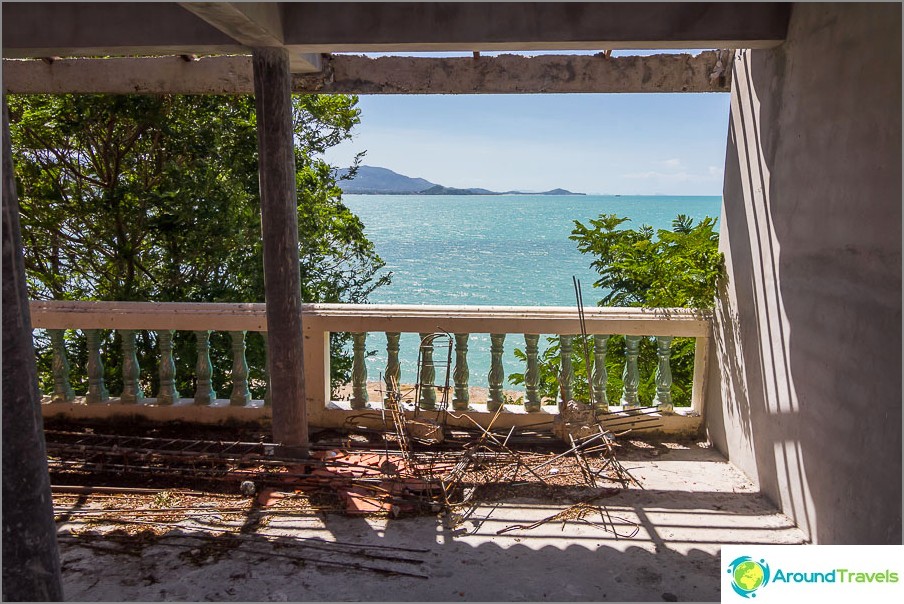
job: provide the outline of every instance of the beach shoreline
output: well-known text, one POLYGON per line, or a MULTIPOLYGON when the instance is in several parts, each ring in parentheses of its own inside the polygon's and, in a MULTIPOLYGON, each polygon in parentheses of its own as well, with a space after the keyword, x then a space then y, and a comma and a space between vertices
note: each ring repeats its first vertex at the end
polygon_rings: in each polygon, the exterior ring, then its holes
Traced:
MULTIPOLYGON (((386 391, 386 385, 379 381, 367 381, 368 401, 382 401, 386 391)), ((469 390, 470 403, 487 403, 489 390, 485 387, 471 386, 469 390)), ((410 401, 414 398, 415 384, 401 384, 402 401, 410 401)), ((338 388, 336 400, 350 400, 352 393, 352 384, 346 384, 338 388)), ((524 397, 524 391, 504 389, 503 394, 507 400, 514 401, 524 397)), ((449 398, 450 404, 453 397, 453 392, 450 392, 449 398)), ((437 392, 437 399, 441 394, 437 392)))

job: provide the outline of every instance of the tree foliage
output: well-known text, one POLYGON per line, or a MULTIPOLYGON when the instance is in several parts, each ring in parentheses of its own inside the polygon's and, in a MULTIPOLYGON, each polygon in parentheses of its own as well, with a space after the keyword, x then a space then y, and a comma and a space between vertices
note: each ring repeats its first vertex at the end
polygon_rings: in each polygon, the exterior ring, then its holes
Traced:
MULTIPOLYGON (((252 97, 160 95, 34 95, 9 97, 11 136, 18 183, 29 294, 36 299, 151 301, 264 302, 264 292, 255 110, 252 97)), ((347 138, 359 119, 356 97, 345 95, 301 95, 293 97, 302 297, 303 302, 365 302, 370 292, 390 279, 377 274, 384 265, 363 231, 363 223, 344 205, 330 166, 322 158, 323 151, 347 138)), ((176 334, 178 388, 185 393, 193 391, 194 344, 189 333, 176 334)), ((263 396, 264 347, 260 336, 249 333, 248 352, 254 396, 263 396)), ((146 391, 156 392, 154 334, 142 333, 139 340, 139 361, 145 369, 146 391)), ((108 333, 106 371, 113 392, 119 386, 119 347, 108 333)), ((215 334, 212 343, 215 369, 231 367, 227 334, 215 334)), ((75 379, 84 365, 84 342, 69 334, 75 379)), ((215 386, 222 397, 230 378, 221 371, 215 372, 215 386)), ((350 363, 337 362, 333 378, 341 381, 350 363)), ((336 353, 343 349, 342 337, 331 341, 336 353)), ((49 367, 46 349, 41 361, 49 367)))
POLYGON ((721 271, 721 255, 718 251, 718 235, 714 230, 716 220, 707 216, 695 226, 689 217, 680 214, 673 222, 672 231, 661 229, 655 233, 649 225, 642 225, 638 230, 617 228, 629 219, 613 215, 603 215, 586 226, 577 220, 570 239, 577 242, 579 251, 594 256, 591 266, 602 276, 593 285, 610 291, 600 301, 600 306, 626 306, 712 308, 714 303, 716 283, 721 271))
MULTIPOLYGON (((580 251, 593 257, 591 265, 601 276, 592 286, 606 291, 598 306, 675 307, 706 309, 714 307, 718 279, 722 273, 723 260, 719 250, 715 219, 706 217, 696 224, 686 215, 677 215, 670 230, 661 229, 655 232, 648 224, 636 229, 618 228, 629 220, 615 215, 601 215, 598 219, 589 221, 589 226, 576 220, 570 239, 576 241, 580 251)), ((694 340, 690 338, 674 338, 671 347, 672 397, 675 405, 690 405, 694 357, 694 340)), ((640 343, 638 366, 640 380, 637 393, 642 404, 650 404, 656 393, 655 374, 657 363, 655 338, 643 338, 640 343)), ((561 362, 558 338, 547 338, 548 346, 539 359, 541 397, 553 403, 558 395, 558 378, 561 362)), ((607 396, 610 404, 618 404, 623 390, 622 374, 625 361, 625 340, 623 336, 609 337, 607 358, 607 396)), ((572 361, 575 375, 574 396, 576 400, 589 401, 583 339, 579 336, 574 339, 572 361)), ((524 383, 524 373, 511 374, 509 378, 515 384, 524 383)), ((524 351, 515 350, 517 358, 527 360, 524 351)), ((592 340, 588 339, 587 347, 592 351, 592 340)))

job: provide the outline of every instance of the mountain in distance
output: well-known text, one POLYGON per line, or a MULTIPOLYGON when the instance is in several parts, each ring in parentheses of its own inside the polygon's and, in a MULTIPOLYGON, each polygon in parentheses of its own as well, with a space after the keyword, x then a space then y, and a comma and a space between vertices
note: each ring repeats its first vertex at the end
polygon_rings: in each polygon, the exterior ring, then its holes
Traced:
MULTIPOLYGON (((413 178, 399 174, 386 168, 362 165, 358 169, 353 180, 339 180, 338 184, 345 194, 416 195, 569 195, 585 195, 581 193, 575 193, 559 188, 544 192, 532 193, 517 191, 496 192, 481 188, 467 188, 463 189, 443 186, 420 178, 413 178)), ((336 176, 340 179, 348 174, 348 169, 339 169, 336 176)))
MULTIPOLYGON (((340 180, 339 185, 344 193, 367 194, 414 194, 437 185, 421 178, 413 178, 402 175, 385 168, 362 165, 358 168, 355 178, 351 180, 340 180)), ((342 178, 348 174, 349 169, 340 169, 337 177, 342 178)))
POLYGON ((441 185, 435 185, 427 189, 419 192, 420 195, 499 195, 500 193, 493 192, 482 188, 473 188, 463 189, 450 187, 446 187, 441 185))

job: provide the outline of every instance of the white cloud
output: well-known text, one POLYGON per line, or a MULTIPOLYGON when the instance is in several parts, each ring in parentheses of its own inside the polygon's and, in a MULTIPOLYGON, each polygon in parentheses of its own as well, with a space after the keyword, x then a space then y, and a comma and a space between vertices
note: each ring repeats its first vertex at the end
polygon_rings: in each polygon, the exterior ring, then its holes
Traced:
POLYGON ((677 158, 672 158, 661 162, 665 167, 670 168, 677 168, 681 166, 681 160, 677 158))

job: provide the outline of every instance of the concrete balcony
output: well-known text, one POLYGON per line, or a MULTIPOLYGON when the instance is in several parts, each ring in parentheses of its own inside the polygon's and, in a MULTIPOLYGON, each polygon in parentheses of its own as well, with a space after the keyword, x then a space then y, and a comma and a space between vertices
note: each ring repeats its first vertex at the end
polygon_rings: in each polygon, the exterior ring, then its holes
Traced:
MULTIPOLYGON (((706 357, 712 320, 706 312, 684 309, 586 308, 583 330, 588 338, 588 349, 578 349, 576 338, 582 331, 577 309, 565 307, 486 307, 317 304, 303 306, 306 411, 310 427, 345 427, 353 415, 358 426, 381 426, 383 401, 375 395, 372 378, 369 395, 364 355, 365 347, 384 346, 388 356, 377 391, 387 392, 394 384, 411 383, 404 412, 456 426, 487 425, 496 415, 495 427, 530 426, 552 427, 565 401, 572 399, 575 386, 573 359, 592 350, 594 369, 588 390, 592 407, 617 428, 687 435, 700 431, 704 407, 706 357), (673 337, 696 338, 694 373, 690 408, 672 406, 668 348, 673 337), (344 332, 354 334, 354 358, 347 400, 331 396, 329 333, 344 332), (539 393, 538 342, 540 334, 553 334, 561 348, 558 400, 542 400, 539 393), (638 397, 637 345, 642 337, 655 337, 658 345, 657 394, 653 404, 642 407, 638 397), (605 346, 610 335, 626 335, 627 351, 621 400, 610 403, 606 394, 605 346), (525 388, 522 404, 512 404, 502 396, 506 383, 501 358, 504 347, 525 349, 523 367, 506 367, 506 371, 523 371, 525 388), (408 332, 420 334, 419 375, 400 375, 398 335, 408 332), (490 367, 469 367, 468 341, 471 334, 490 334, 493 341, 490 367), (486 399, 470 396, 469 373, 490 371, 486 399)), ((54 353, 55 390, 44 394, 42 409, 45 416, 65 415, 74 419, 138 416, 157 421, 177 420, 206 423, 265 420, 272 418, 270 400, 252 399, 248 386, 249 367, 245 358, 245 339, 248 332, 268 333, 264 304, 251 304, 32 301, 32 327, 49 331, 54 353), (178 393, 175 388, 172 336, 175 331, 192 331, 198 339, 193 393, 178 393), (66 329, 84 332, 88 352, 86 392, 75 393, 69 385, 69 365, 63 333, 66 329), (143 393, 141 385, 149 368, 139 367, 134 351, 135 333, 142 330, 154 332, 160 350, 155 368, 159 378, 158 393, 143 393), (105 352, 112 342, 105 330, 118 330, 121 335, 123 392, 107 393, 103 373, 105 352), (232 345, 232 366, 212 368, 208 339, 213 332, 229 332, 232 345), (222 398, 210 388, 213 369, 232 375, 232 395, 222 398)))
MULTIPOLYGON (((189 495, 170 486, 140 494, 99 495, 89 487, 57 490, 54 499, 66 594, 75 599, 411 600, 712 600, 719 597, 720 549, 726 543, 804 543, 805 535, 699 435, 705 404, 705 366, 711 326, 707 314, 681 309, 588 309, 584 326, 598 363, 608 335, 696 338, 692 407, 670 409, 663 403, 641 408, 630 391, 611 405, 605 396, 605 375, 594 371, 587 388, 604 424, 631 432, 620 440, 619 457, 629 466, 636 482, 615 490, 585 517, 546 524, 548 517, 572 512, 576 502, 607 488, 558 487, 482 500, 450 526, 458 512, 395 517, 391 514, 356 516, 256 500, 231 491, 189 495), (108 572, 96 572, 98 552, 115 559, 108 572), (119 508, 103 497, 129 497, 130 505, 119 508), (304 581, 285 581, 302 564, 304 581), (124 529, 145 532, 142 540, 120 534, 124 529)), ((364 349, 387 345, 387 366, 380 372, 417 384, 404 415, 444 421, 451 426, 550 430, 561 414, 562 400, 534 405, 536 348, 539 333, 557 338, 565 357, 559 379, 575 380, 567 370, 569 337, 582 333, 576 309, 314 305, 303 307, 306 408, 311 428, 384 427, 382 393, 392 379, 375 384, 364 369, 364 349), (449 386, 435 375, 398 373, 398 333, 450 335, 420 339, 419 366, 423 371, 425 355, 451 364, 449 386), (342 400, 330 396, 329 333, 354 333, 352 379, 342 400), (524 405, 500 398, 499 345, 525 347, 524 364, 525 382, 524 405), (466 334, 490 334, 495 348, 488 367, 467 367, 466 334), (485 397, 472 397, 468 370, 490 373, 485 397)), ((250 398, 244 348, 247 332, 268 332, 263 305, 84 302, 32 302, 33 327, 48 331, 55 346, 55 386, 41 405, 50 431, 72 419, 97 420, 134 416, 164 423, 152 431, 161 443, 180 433, 167 433, 169 420, 207 424, 272 419, 272 401, 250 398), (174 388, 171 335, 178 329, 196 334, 195 391, 183 397, 174 388), (88 351, 87 390, 76 395, 63 378, 68 372, 62 329, 84 331, 88 351), (108 395, 103 383, 103 330, 122 330, 124 392, 108 395), (211 331, 228 332, 233 359, 217 369, 233 376, 229 398, 211 393, 209 339, 211 331), (155 368, 139 368, 132 348, 136 330, 155 331, 160 348, 155 368), (140 385, 146 370, 159 371, 159 391, 144 397, 140 385)), ((191 438, 229 431, 225 425, 190 427, 191 438)), ((122 438, 148 435, 142 423, 97 424, 131 426, 122 438)), ((668 400, 668 380, 659 377, 657 398, 668 400)), ((552 465, 542 468, 546 479, 560 475, 552 465)), ((622 371, 629 390, 634 366, 622 371)), ((90 431, 69 438, 94 438, 90 431)))

